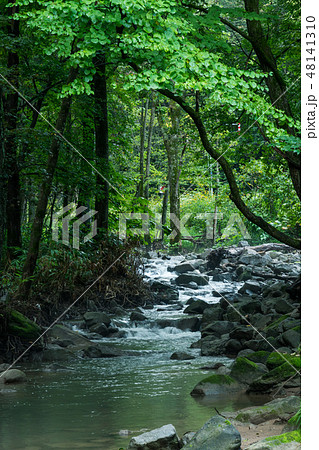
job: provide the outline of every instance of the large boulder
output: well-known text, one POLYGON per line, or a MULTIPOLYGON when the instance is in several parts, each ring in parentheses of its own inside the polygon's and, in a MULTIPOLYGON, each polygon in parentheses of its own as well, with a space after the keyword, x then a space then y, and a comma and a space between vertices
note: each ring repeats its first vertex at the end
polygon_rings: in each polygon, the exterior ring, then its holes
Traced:
POLYGON ((150 289, 153 295, 156 302, 161 302, 170 303, 174 302, 179 299, 179 293, 178 289, 170 284, 161 281, 155 280, 153 280, 150 285, 150 289))
POLYGON ((199 300, 195 300, 187 306, 183 312, 187 314, 202 314, 206 308, 207 309, 209 306, 209 304, 202 300, 198 299, 199 300))
POLYGON ((190 260, 186 262, 184 262, 175 266, 173 270, 178 273, 182 273, 189 272, 193 271, 197 269, 203 264, 204 264, 204 261, 200 259, 195 259, 197 260, 190 260))
POLYGON ((201 331, 202 333, 202 337, 204 337, 208 335, 213 335, 217 337, 221 337, 224 334, 229 333, 239 326, 237 322, 221 321, 214 321, 203 327, 201 331))
POLYGON ((300 365, 297 366, 295 371, 294 365, 288 362, 286 362, 267 373, 263 375, 249 385, 249 392, 267 392, 271 390, 276 386, 278 386, 285 382, 285 387, 298 387, 300 383, 300 376, 298 372, 296 372, 300 370, 300 365), (289 385, 288 379, 290 381, 289 385))
POLYGON ((206 423, 182 449, 183 450, 240 450, 241 446, 241 437, 238 431, 230 422, 230 421, 219 416, 214 416, 206 423))
POLYGON ((88 328, 92 328, 91 327, 96 325, 103 324, 107 327, 111 324, 111 320, 107 314, 103 312, 99 312, 93 311, 95 312, 86 312, 83 317, 88 328))
POLYGON ((71 343, 69 344, 78 348, 84 348, 92 345, 92 342, 84 336, 77 332, 72 330, 64 325, 56 324, 46 332, 48 338, 54 339, 62 342, 67 341, 71 343))
POLYGON ((181 447, 180 439, 177 435, 175 427, 173 425, 169 424, 153 430, 132 438, 128 446, 128 450, 179 450, 181 447))
POLYGON ((189 287, 190 283, 194 282, 195 283, 199 286, 204 286, 209 284, 207 276, 202 275, 194 273, 183 273, 178 276, 175 280, 176 285, 189 287))
POLYGON ((291 431, 293 432, 288 432, 280 435, 268 437, 256 443, 249 446, 246 450, 274 450, 272 449, 281 450, 297 450, 301 449, 301 435, 299 431, 291 431))
POLYGON ((23 340, 34 340, 38 338, 41 334, 42 330, 38 325, 16 310, 12 310, 8 317, 8 330, 9 334, 17 336, 23 340))
POLYGON ((26 381, 26 374, 22 371, 18 369, 8 369, 0 374, 0 383, 7 383, 5 384, 14 383, 18 383, 26 381))
POLYGON ((281 418, 286 419, 290 416, 296 413, 300 408, 300 397, 294 396, 289 396, 291 397, 282 398, 271 401, 262 406, 252 407, 246 408, 239 411, 235 418, 236 421, 247 423, 252 423, 257 425, 264 422, 269 420, 281 418))
POLYGON ((241 383, 247 384, 251 383, 260 377, 264 374, 268 372, 268 369, 262 364, 253 362, 248 359, 244 357, 238 357, 235 361, 231 369, 230 376, 241 383))
POLYGON ((224 395, 236 393, 241 391, 245 388, 236 381, 236 380, 231 377, 227 375, 218 374, 214 374, 204 379, 197 384, 191 392, 191 395, 195 397, 207 396, 211 396, 223 394, 224 395))

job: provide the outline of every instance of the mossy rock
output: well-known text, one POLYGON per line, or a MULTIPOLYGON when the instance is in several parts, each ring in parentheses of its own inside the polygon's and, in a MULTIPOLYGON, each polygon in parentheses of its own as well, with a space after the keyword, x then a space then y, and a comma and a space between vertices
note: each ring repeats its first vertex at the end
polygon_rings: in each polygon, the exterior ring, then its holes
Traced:
POLYGON ((236 380, 231 377, 227 375, 218 374, 214 374, 204 379, 195 386, 191 393, 192 396, 203 396, 221 394, 228 394, 238 392, 244 390, 243 385, 239 384, 236 380))
POLYGON ((273 328, 278 327, 279 324, 283 321, 287 319, 287 318, 291 316, 289 314, 285 314, 283 315, 271 323, 267 326, 265 327, 265 331, 266 331, 273 328))
POLYGON ((300 398, 296 396, 291 396, 281 399, 277 399, 267 403, 265 405, 246 408, 238 412, 237 416, 235 418, 237 421, 256 424, 257 425, 266 421, 279 418, 280 416, 284 416, 296 413, 300 408, 300 398))
POLYGON ((288 432, 280 435, 267 437, 264 440, 265 443, 269 443, 271 447, 276 447, 282 444, 293 442, 297 442, 300 443, 301 441, 301 435, 300 431, 291 431, 293 432, 288 432))
POLYGON ((266 367, 259 366, 258 364, 244 357, 238 357, 235 361, 230 372, 230 376, 235 379, 242 383, 249 384, 255 380, 256 380, 261 376, 267 371, 266 367))
POLYGON ((264 392, 294 376, 298 376, 295 369, 287 362, 275 368, 258 379, 252 382, 249 387, 249 391, 256 392, 264 392))
POLYGON ((35 323, 16 310, 10 311, 8 322, 8 333, 12 335, 17 336, 24 340, 35 340, 40 336, 42 331, 40 327, 35 323))
POLYGON ((253 362, 258 363, 266 364, 266 362, 268 358, 271 354, 271 352, 267 351, 257 351, 246 356, 246 358, 253 362))
POLYGON ((277 352, 272 352, 267 359, 266 363, 267 367, 271 370, 284 364, 288 362, 294 366, 298 371, 301 367, 301 360, 300 356, 295 356, 288 354, 281 354, 277 352))

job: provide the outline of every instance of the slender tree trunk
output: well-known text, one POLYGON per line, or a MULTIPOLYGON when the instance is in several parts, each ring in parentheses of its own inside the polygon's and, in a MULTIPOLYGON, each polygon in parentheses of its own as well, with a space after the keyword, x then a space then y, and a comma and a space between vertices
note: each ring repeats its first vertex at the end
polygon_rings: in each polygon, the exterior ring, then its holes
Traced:
MULTIPOLYGON (((17 144, 16 139, 16 131, 18 123, 18 102, 19 98, 18 93, 10 89, 9 93, 6 96, 4 104, 5 119, 6 125, 6 134, 4 143, 6 158, 6 168, 8 176, 7 181, 6 225, 7 231, 7 252, 9 261, 16 256, 16 250, 22 247, 21 223, 21 209, 20 186, 20 178, 18 160, 17 144)), ((8 60, 9 80, 17 89, 19 86, 19 56, 17 52, 13 51, 8 51, 8 60)), ((8 28, 8 35, 13 39, 19 38, 19 21, 11 19, 8 28)), ((8 15, 18 12, 18 7, 15 6, 8 8, 8 15)))
POLYGON ((144 106, 142 102, 141 115, 140 140, 140 178, 138 186, 138 191, 137 193, 138 197, 143 197, 144 187, 144 151, 146 136, 147 115, 148 111, 149 98, 147 98, 145 104, 145 113, 144 110, 144 106))
POLYGON ((217 230, 218 216, 218 205, 219 185, 219 165, 220 164, 216 163, 216 187, 214 195, 215 204, 214 209, 213 228, 213 233, 212 246, 214 246, 216 241, 217 230))
POLYGON ((149 189, 150 167, 150 161, 151 153, 152 139, 154 126, 155 112, 155 107, 152 97, 151 100, 151 114, 150 118, 148 134, 147 153, 146 163, 145 178, 145 197, 148 201, 149 197, 149 189))
POLYGON ((163 198, 162 211, 161 223, 162 229, 162 235, 161 233, 162 239, 161 239, 163 242, 164 234, 163 230, 166 223, 167 217, 168 204, 169 194, 169 184, 168 184, 165 190, 163 198))
POLYGON ((170 244, 175 244, 181 242, 181 231, 179 226, 180 216, 180 202, 179 181, 180 177, 183 151, 180 151, 181 142, 180 135, 180 109, 174 102, 170 102, 169 107, 169 113, 171 124, 169 131, 164 126, 164 122, 159 110, 158 113, 158 117, 161 131, 168 160, 168 173, 169 191, 170 213, 170 227, 172 231, 170 239, 170 244))
MULTIPOLYGON (((100 54, 95 57, 94 62, 96 70, 94 77, 94 90, 95 112, 94 118, 95 132, 95 150, 98 166, 101 164, 100 169, 107 179, 109 175, 109 148, 108 125, 108 107, 107 100, 105 55, 100 54)), ((97 175, 96 182, 98 192, 95 201, 95 208, 98 212, 97 219, 97 228, 104 228, 108 233, 109 205, 109 184, 99 175, 97 175)))
POLYGON ((1 85, 0 88, 0 266, 1 268, 2 259, 4 255, 4 251, 6 238, 6 231, 5 224, 6 218, 6 184, 5 161, 4 133, 4 122, 3 99, 3 93, 1 85))
MULTIPOLYGON (((269 96, 272 103, 275 103, 275 107, 282 110, 288 116, 292 117, 292 112, 286 92, 287 87, 285 82, 278 69, 275 57, 269 44, 264 34, 261 21, 257 20, 247 20, 247 30, 250 41, 257 56, 262 70, 271 74, 265 79, 269 90, 269 96)), ((301 157, 297 153, 292 152, 285 152, 284 156, 287 162, 291 178, 296 192, 299 198, 301 198, 301 157)), ((259 14, 259 0, 245 0, 245 8, 247 12, 259 14)), ((287 127, 287 132, 294 135, 294 129, 287 127)))
MULTIPOLYGON (((28 252, 25 263, 24 263, 22 276, 23 280, 20 286, 19 292, 20 296, 26 300, 29 294, 32 282, 31 277, 33 276, 37 261, 44 220, 46 213, 48 201, 52 186, 53 179, 59 156, 60 142, 59 136, 55 134, 52 140, 49 152, 45 174, 40 190, 34 221, 32 227, 28 252)), ((63 98, 61 106, 55 127, 58 132, 63 133, 71 105, 71 96, 63 98)), ((71 69, 68 81, 70 84, 76 77, 77 69, 71 69)))

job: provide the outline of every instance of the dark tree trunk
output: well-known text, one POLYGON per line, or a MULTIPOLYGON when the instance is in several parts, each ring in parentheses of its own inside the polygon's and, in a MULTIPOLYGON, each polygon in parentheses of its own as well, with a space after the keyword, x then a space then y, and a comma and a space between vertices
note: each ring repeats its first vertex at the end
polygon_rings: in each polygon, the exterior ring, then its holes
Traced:
MULTIPOLYGON (((96 71, 94 78, 94 90, 95 112, 94 116, 95 134, 95 152, 98 166, 107 180, 109 176, 109 149, 108 126, 108 107, 107 100, 105 55, 99 54, 94 60, 96 71)), ((105 229, 108 233, 109 191, 109 184, 97 173, 96 182, 98 193, 95 202, 95 208, 98 212, 97 217, 97 227, 105 229)))
MULTIPOLYGON (((274 103, 276 108, 280 109, 288 116, 292 117, 292 112, 286 92, 287 87, 283 78, 278 69, 275 57, 265 36, 263 31, 262 24, 259 20, 247 20, 247 28, 249 39, 258 58, 261 67, 263 71, 272 74, 265 79, 269 90, 269 96, 272 103, 274 103)), ((292 152, 286 152, 282 155, 287 161, 291 178, 296 192, 299 198, 301 198, 301 160, 300 156, 291 151, 292 152)), ((245 0, 245 8, 247 12, 259 14, 259 0, 245 0)), ((294 134, 294 129, 287 127, 287 132, 290 134, 294 134)))
POLYGON ((0 88, 0 266, 1 268, 2 259, 4 255, 4 251, 6 238, 6 227, 5 229, 6 221, 6 184, 5 161, 4 133, 4 122, 3 99, 3 93, 1 85, 0 88))
POLYGON ((148 201, 149 197, 149 189, 150 167, 150 159, 151 155, 152 139, 154 126, 155 112, 155 107, 152 97, 151 100, 151 114, 150 118, 148 134, 147 155, 146 161, 145 180, 145 197, 148 201))
POLYGON ((180 124, 180 109, 174 102, 170 102, 169 107, 169 114, 171 122, 171 126, 169 131, 165 130, 163 119, 159 111, 158 114, 159 122, 168 160, 168 173, 169 191, 170 213, 170 227, 172 231, 170 239, 170 244, 175 244, 181 242, 181 231, 179 226, 180 216, 180 202, 179 181, 182 161, 180 147, 181 147, 180 124))
MULTIPOLYGON (((17 92, 11 90, 11 87, 9 93, 5 96, 4 107, 6 135, 4 144, 5 148, 7 177, 7 192, 6 215, 7 243, 7 251, 9 260, 13 259, 17 254, 16 250, 22 247, 21 224, 21 209, 20 186, 20 178, 18 160, 17 144, 16 139, 16 132, 18 121, 18 103, 19 97, 17 92)), ((13 51, 8 51, 8 68, 9 72, 8 79, 17 89, 19 86, 19 56, 17 52, 13 51)), ((8 35, 13 39, 19 38, 19 21, 14 20, 10 20, 8 27, 8 35)), ((8 14, 11 15, 18 11, 18 7, 13 6, 8 9, 8 14)))
MULTIPOLYGON (((47 210, 48 201, 51 190, 53 179, 59 156, 60 142, 59 135, 55 134, 52 140, 51 144, 44 178, 41 185, 37 206, 31 232, 28 252, 25 263, 24 263, 22 276, 23 280, 20 286, 19 293, 21 297, 25 300, 28 298, 32 282, 31 278, 34 272, 36 265, 39 251, 39 247, 43 228, 43 225, 47 210)), ((71 96, 63 98, 58 117, 54 128, 60 133, 63 133, 71 105, 71 96)), ((70 83, 76 78, 77 70, 72 68, 67 82, 70 83)))
POLYGON ((141 111, 140 130, 140 150, 139 154, 140 156, 140 177, 137 192, 138 197, 143 197, 144 189, 144 151, 146 136, 146 132, 147 116, 148 110, 149 98, 147 98, 145 104, 145 112, 143 102, 142 105, 141 111))

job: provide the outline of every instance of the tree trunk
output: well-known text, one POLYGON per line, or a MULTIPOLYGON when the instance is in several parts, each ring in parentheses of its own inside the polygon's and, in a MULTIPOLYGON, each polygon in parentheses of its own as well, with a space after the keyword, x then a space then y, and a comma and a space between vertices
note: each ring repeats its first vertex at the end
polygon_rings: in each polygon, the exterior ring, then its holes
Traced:
MULTIPOLYGON (((275 107, 282 110, 287 116, 292 117, 292 112, 286 92, 287 87, 285 82, 278 69, 276 61, 271 48, 263 32, 262 23, 258 20, 246 20, 249 39, 258 59, 261 67, 264 72, 273 73, 266 78, 266 83, 269 90, 269 96, 272 103, 275 103, 275 107)), ((290 174, 295 190, 299 198, 301 198, 301 156, 293 152, 286 152, 283 156, 287 161, 290 174)), ((259 15, 259 0, 245 0, 245 10, 259 15)), ((287 132, 290 134, 294 134, 294 129, 287 127, 287 132)))
POLYGON ((150 164, 151 148, 153 132, 154 127, 155 111, 155 107, 152 97, 151 100, 151 114, 150 118, 148 134, 147 153, 146 163, 145 178, 145 197, 148 201, 149 197, 149 188, 150 168, 150 164))
MULTIPOLYGON (((17 92, 11 90, 11 87, 9 92, 6 96, 4 103, 4 110, 6 127, 6 134, 4 143, 6 159, 7 181, 6 225, 7 233, 7 255, 9 260, 13 259, 17 254, 16 250, 22 247, 21 221, 20 175, 19 170, 16 136, 16 132, 18 121, 18 104, 19 96, 17 92)), ((19 86, 19 56, 17 52, 13 51, 8 51, 8 60, 9 80, 17 89, 19 86)), ((16 40, 19 36, 19 21, 10 19, 8 27, 8 34, 11 38, 16 40)), ((14 6, 7 9, 9 16, 17 12, 19 7, 14 6)))
MULTIPOLYGON (((49 197, 51 190, 53 179, 59 156, 60 142, 59 135, 55 134, 52 140, 51 144, 44 178, 41 185, 34 221, 32 227, 27 257, 23 267, 22 278, 22 282, 19 289, 19 294, 25 301, 28 297, 32 282, 31 278, 33 275, 37 261, 44 220, 46 213, 49 197)), ((71 95, 63 98, 58 117, 54 128, 60 133, 63 133, 71 105, 71 95)), ((77 69, 71 69, 68 81, 70 84, 76 77, 77 69)))
POLYGON ((3 99, 3 93, 1 85, 0 88, 0 268, 2 264, 2 260, 4 253, 5 244, 6 230, 5 226, 6 216, 6 184, 5 161, 4 133, 4 122, 3 99))
MULTIPOLYGON (((107 100, 105 56, 101 53, 94 58, 94 63, 96 70, 94 77, 94 90, 95 112, 94 116, 95 136, 95 152, 98 166, 103 168, 102 172, 107 180, 109 173, 109 148, 108 125, 108 107, 107 100)), ((98 212, 97 219, 97 227, 105 229, 108 233, 109 192, 109 185, 98 173, 96 178, 97 192, 95 203, 95 208, 98 212)))
POLYGON ((170 227, 172 231, 170 238, 171 245, 181 242, 181 231, 179 226, 180 216, 180 200, 179 183, 182 160, 179 147, 181 146, 180 131, 179 127, 180 123, 180 109, 172 100, 169 105, 169 113, 171 124, 170 129, 165 128, 163 119, 159 110, 158 117, 161 131, 168 160, 168 173, 169 191, 170 213, 170 227))
POLYGON ((146 134, 147 114, 148 110, 149 98, 147 98, 145 104, 145 114, 144 111, 144 107, 142 102, 141 115, 140 136, 140 171, 140 179, 139 181, 137 193, 138 197, 143 197, 144 187, 144 151, 146 134))

